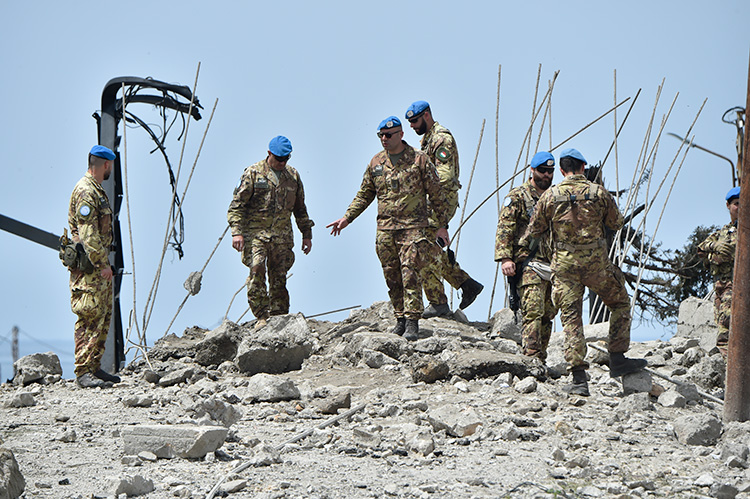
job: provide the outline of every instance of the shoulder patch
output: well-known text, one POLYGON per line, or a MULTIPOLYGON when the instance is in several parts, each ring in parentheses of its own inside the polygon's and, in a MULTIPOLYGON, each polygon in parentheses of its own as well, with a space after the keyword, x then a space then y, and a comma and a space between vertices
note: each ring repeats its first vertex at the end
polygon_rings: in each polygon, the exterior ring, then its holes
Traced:
POLYGON ((503 206, 506 207, 510 205, 512 201, 513 200, 509 197, 506 197, 504 201, 503 206))
POLYGON ((451 157, 451 152, 448 148, 444 147, 440 147, 436 152, 436 157, 438 161, 444 162, 448 161, 451 157))
POLYGON ((83 217, 84 218, 88 217, 91 213, 91 211, 92 211, 90 206, 86 204, 82 204, 79 209, 79 215, 83 217))

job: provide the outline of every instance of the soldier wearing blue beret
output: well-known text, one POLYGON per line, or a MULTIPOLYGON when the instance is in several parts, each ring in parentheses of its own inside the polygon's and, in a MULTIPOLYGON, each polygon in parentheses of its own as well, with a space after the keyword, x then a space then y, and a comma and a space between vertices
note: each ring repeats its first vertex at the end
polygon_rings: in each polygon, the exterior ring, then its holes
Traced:
POLYGON ((733 281, 733 272, 738 235, 737 228, 740 200, 740 187, 738 186, 729 190, 725 197, 726 205, 730 215, 730 223, 713 233, 699 244, 697 253, 707 264, 714 280, 714 315, 718 330, 716 345, 722 355, 726 359, 728 354, 727 350, 729 339, 729 329, 731 321, 731 312, 733 281))
POLYGON ((257 319, 254 329, 260 329, 266 325, 270 316, 288 314, 290 305, 289 296, 286 286, 287 274, 295 261, 291 216, 294 215, 297 226, 302 235, 302 252, 307 255, 312 249, 312 229, 314 222, 308 216, 303 185, 298 171, 288 164, 292 151, 292 144, 287 137, 279 135, 269 141, 267 158, 248 167, 243 173, 228 210, 228 221, 232 234, 232 247, 242 254, 242 262, 250 268, 247 296, 251 310, 257 319), (268 278, 268 288, 266 284, 266 273, 268 278))
MULTIPOLYGON (((421 137, 421 150, 426 153, 436 168, 440 183, 448 204, 448 222, 452 219, 458 207, 458 192, 460 188, 458 152, 454 138, 450 131, 433 119, 429 103, 425 101, 416 101, 410 105, 405 114, 413 130, 421 137)), ((472 304, 484 286, 472 278, 462 269, 456 260, 452 250, 436 252, 438 258, 422 269, 423 288, 429 303, 423 314, 424 318, 451 316, 450 310, 442 281, 444 278, 453 288, 462 290, 462 298, 459 308, 464 309, 472 304)), ((437 219, 431 215, 429 229, 435 232, 438 228, 437 219)), ((438 237, 432 237, 433 242, 438 237)))
POLYGON ((65 262, 70 271, 71 308, 78 318, 75 324, 75 368, 76 382, 81 388, 100 387, 109 387, 120 381, 119 377, 101 370, 101 361, 110 324, 113 298, 113 272, 109 259, 109 251, 112 244, 112 212, 107 195, 101 183, 110 178, 116 156, 114 152, 105 146, 95 145, 90 151, 88 157, 88 170, 83 178, 74 186, 69 205, 68 220, 73 245, 79 245, 83 252, 77 251, 75 260, 65 262))
POLYGON ((435 250, 439 251, 429 226, 430 206, 437 221, 437 237, 449 242, 446 204, 435 168, 424 153, 418 151, 402 140, 403 136, 401 121, 395 116, 390 116, 379 123, 377 131, 383 150, 375 155, 367 166, 360 189, 346 211, 343 217, 326 226, 335 237, 353 221, 377 198, 378 204, 376 242, 376 251, 381 263, 389 295, 397 321, 393 333, 412 341, 418 339, 418 322, 423 312, 422 287, 419 269, 436 257, 435 250))

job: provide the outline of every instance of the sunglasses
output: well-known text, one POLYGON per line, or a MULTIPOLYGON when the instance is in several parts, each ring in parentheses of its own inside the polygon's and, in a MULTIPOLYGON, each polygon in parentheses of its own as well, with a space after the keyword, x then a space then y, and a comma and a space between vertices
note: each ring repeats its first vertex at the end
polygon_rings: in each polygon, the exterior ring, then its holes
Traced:
POLYGON ((394 135, 398 134, 400 132, 379 132, 381 131, 377 132, 378 137, 382 138, 384 137, 387 139, 389 139, 394 135))
POLYGON ((422 115, 416 117, 410 118, 408 120, 409 123, 415 123, 419 121, 422 116, 422 115))
POLYGON ((279 156, 271 154, 273 155, 273 156, 278 162, 283 163, 287 162, 290 159, 291 155, 292 154, 290 154, 286 156, 279 156))
POLYGON ((535 169, 540 173, 547 174, 554 174, 555 168, 553 167, 544 167, 540 166, 535 169))

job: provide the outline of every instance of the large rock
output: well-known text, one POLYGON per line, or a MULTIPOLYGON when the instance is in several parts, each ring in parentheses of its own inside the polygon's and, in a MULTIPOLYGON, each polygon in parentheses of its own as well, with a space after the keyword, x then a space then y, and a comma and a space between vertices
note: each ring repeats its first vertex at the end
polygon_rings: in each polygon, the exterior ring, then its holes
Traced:
POLYGON ((25 487, 25 481, 19 469, 18 464, 12 451, 4 448, 0 448, 0 499, 18 499, 24 491, 25 487))
POLYGON ((268 373, 276 374, 300 369, 304 360, 309 357, 313 349, 314 341, 306 320, 300 315, 273 316, 266 326, 253 336, 246 336, 239 345, 235 362, 241 371, 247 374, 268 373))
POLYGON ((276 376, 263 373, 259 373, 251 377, 248 381, 248 385, 246 391, 245 399, 251 402, 275 402, 287 400, 300 399, 300 394, 299 390, 291 380, 286 379, 276 376))
POLYGON ((704 414, 683 416, 676 419, 673 424, 674 430, 678 440, 682 443, 688 445, 694 445, 711 446, 715 445, 721 435, 722 427, 721 421, 712 415, 704 414))
POLYGON ((510 354, 489 350, 468 349, 461 352, 449 361, 450 373, 467 379, 492 377, 504 372, 508 372, 519 378, 531 376, 541 380, 545 379, 546 375, 542 366, 531 358, 522 355, 510 354))
POLYGON ((520 322, 517 322, 515 313, 511 310, 507 308, 504 308, 495 313, 491 320, 492 325, 491 336, 494 337, 504 338, 512 340, 521 345, 521 334, 522 334, 520 322))
POLYGON ((33 382, 39 382, 44 380, 46 376, 62 376, 62 369, 58 356, 52 352, 45 353, 37 353, 25 356, 17 360, 14 364, 16 374, 13 379, 13 384, 17 386, 25 386, 33 382))
POLYGON ((149 352, 149 358, 164 361, 172 358, 177 359, 185 357, 193 358, 199 364, 205 366, 218 365, 223 362, 233 360, 236 355, 238 347, 243 336, 243 329, 235 323, 225 320, 219 327, 211 331, 196 327, 186 329, 181 338, 171 333, 156 341, 155 345, 149 352))
POLYGON ((352 333, 349 338, 344 353, 351 360, 355 361, 363 357, 367 350, 380 352, 393 359, 397 359, 407 351, 407 342, 401 337, 394 334, 379 332, 362 331, 352 333))
POLYGON ((119 497, 120 494, 124 494, 128 497, 144 495, 154 491, 155 488, 153 480, 144 477, 140 475, 130 476, 127 475, 123 478, 114 478, 110 480, 110 482, 107 493, 115 497, 119 497))
POLYGON ((170 425, 137 425, 135 426, 124 426, 121 431, 123 442, 123 452, 127 455, 136 455, 144 451, 153 452, 158 458, 172 458, 176 457, 196 459, 205 457, 207 453, 216 451, 223 444, 228 432, 227 428, 216 426, 170 425))
POLYGON ((715 346, 718 330, 715 323, 713 309, 713 302, 695 297, 689 297, 681 303, 679 308, 676 335, 682 337, 697 338, 702 349, 706 351, 710 351, 715 346))

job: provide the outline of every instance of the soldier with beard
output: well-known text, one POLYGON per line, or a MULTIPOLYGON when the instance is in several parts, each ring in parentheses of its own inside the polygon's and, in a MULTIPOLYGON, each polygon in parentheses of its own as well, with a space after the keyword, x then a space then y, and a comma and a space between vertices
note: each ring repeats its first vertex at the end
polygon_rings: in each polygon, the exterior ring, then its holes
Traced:
POLYGON ((96 144, 88 154, 88 170, 84 177, 76 184, 70 198, 68 218, 72 242, 81 246, 75 264, 70 266, 71 309, 78 317, 75 326, 75 368, 76 382, 81 388, 108 387, 120 381, 119 377, 101 370, 101 361, 110 324, 113 298, 113 271, 109 261, 109 252, 113 241, 112 232, 112 211, 105 191, 102 186, 103 181, 109 179, 116 155, 108 148, 96 144))
MULTIPOLYGON (((552 252, 546 234, 539 240, 535 240, 532 248, 525 244, 521 240, 526 231, 539 198, 551 185, 555 168, 554 156, 548 152, 543 151, 535 154, 530 162, 531 176, 524 184, 510 191, 506 198, 498 221, 495 244, 495 261, 501 262, 502 274, 516 285, 511 287, 511 293, 517 290, 523 320, 522 335, 522 346, 524 355, 537 358, 543 363, 546 359, 552 324, 556 311, 552 302, 550 276, 545 270, 549 267, 552 252)), ((510 307, 516 309, 513 301, 510 307)))
POLYGON ((605 229, 618 230, 624 225, 624 218, 610 193, 601 186, 588 181, 584 175, 586 160, 577 149, 565 149, 560 156, 560 168, 564 178, 561 183, 549 189, 540 197, 529 225, 527 236, 538 238, 550 231, 554 251, 552 266, 552 300, 561 313, 561 320, 565 334, 564 354, 574 381, 567 389, 572 394, 589 396, 586 372, 586 343, 583 331, 582 300, 585 286, 598 295, 611 311, 608 347, 610 359, 610 377, 616 377, 642 370, 647 364, 646 360, 625 358, 624 353, 629 349, 631 317, 629 297, 624 285, 624 275, 610 260, 606 248, 605 229))
MULTIPOLYGON (((458 152, 454 138, 450 131, 434 120, 428 103, 424 101, 416 101, 406 110, 406 118, 415 132, 422 137, 421 149, 435 165, 442 189, 448 205, 448 222, 453 218, 458 206, 458 192, 460 188, 458 152)), ((423 289, 429 303, 422 316, 426 318, 451 315, 442 281, 444 278, 453 288, 462 290, 462 298, 459 308, 463 310, 473 303, 478 295, 483 289, 483 285, 470 277, 460 266, 456 260, 452 250, 434 252, 438 257, 426 265, 420 272, 423 289)), ((429 224, 430 240, 437 242, 436 232, 439 226, 436 214, 431 210, 429 224)))

